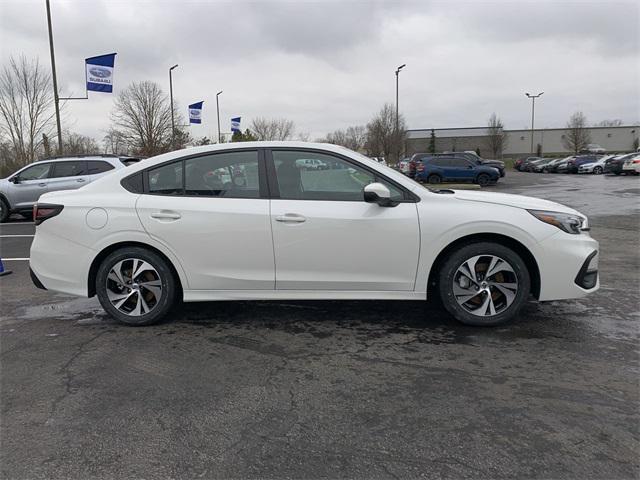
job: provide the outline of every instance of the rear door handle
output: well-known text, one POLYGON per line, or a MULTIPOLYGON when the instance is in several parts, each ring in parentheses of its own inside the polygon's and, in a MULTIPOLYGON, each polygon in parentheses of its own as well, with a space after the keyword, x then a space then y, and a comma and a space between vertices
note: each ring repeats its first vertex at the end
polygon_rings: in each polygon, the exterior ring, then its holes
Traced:
POLYGON ((162 211, 164 212, 154 212, 150 214, 151 217, 155 219, 168 220, 177 220, 181 218, 180 214, 176 212, 166 212, 162 211))
POLYGON ((79 178, 81 179, 77 179, 76 181, 82 183, 80 182, 85 182, 85 179, 79 178))
POLYGON ((288 214, 277 216, 276 216, 275 220, 279 222, 290 223, 302 223, 306 221, 306 217, 296 214, 286 213, 288 214))

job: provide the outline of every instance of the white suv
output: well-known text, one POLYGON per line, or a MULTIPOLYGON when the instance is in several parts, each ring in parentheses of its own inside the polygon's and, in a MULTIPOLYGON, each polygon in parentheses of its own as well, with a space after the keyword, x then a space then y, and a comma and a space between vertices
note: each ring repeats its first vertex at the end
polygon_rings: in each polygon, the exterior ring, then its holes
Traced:
POLYGON ((471 325, 496 325, 512 319, 530 296, 546 301, 581 297, 598 289, 598 242, 590 237, 587 217, 570 208, 547 200, 514 195, 468 191, 430 190, 382 164, 340 146, 294 142, 255 142, 204 146, 161 155, 98 180, 78 191, 46 193, 34 208, 36 231, 30 255, 33 282, 42 288, 83 296, 97 295, 104 309, 122 323, 142 325, 159 321, 179 298, 187 302, 248 299, 354 299, 425 300, 428 293, 440 296, 446 309, 457 319, 471 325), (325 170, 299 169, 300 159, 315 159, 331 167, 325 170))
POLYGON ((43 193, 54 191, 77 189, 102 176, 112 170, 119 169, 136 162, 137 158, 102 155, 94 155, 90 156, 76 156, 55 158, 38 161, 20 169, 5 179, 0 179, 0 222, 5 222, 11 213, 21 213, 30 216, 33 205, 43 193))

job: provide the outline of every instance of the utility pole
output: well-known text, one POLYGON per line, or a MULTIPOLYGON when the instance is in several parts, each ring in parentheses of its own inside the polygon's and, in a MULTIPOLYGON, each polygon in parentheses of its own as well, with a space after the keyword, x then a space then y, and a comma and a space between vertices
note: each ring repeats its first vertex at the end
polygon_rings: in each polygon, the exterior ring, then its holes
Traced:
POLYGON ((407 65, 403 64, 397 68, 395 72, 396 80, 396 110, 395 129, 397 145, 397 161, 401 160, 400 159, 400 152, 401 148, 399 134, 399 74, 402 69, 407 65))
POLYGON ((55 112, 57 129, 58 145, 58 155, 63 155, 63 149, 61 127, 58 90, 57 82, 55 58, 53 38, 50 5, 49 0, 46 0, 46 5, 48 28, 50 52, 54 95, 55 112))
POLYGON ((219 95, 224 92, 223 91, 219 91, 216 95, 216 101, 217 117, 218 137, 218 143, 221 143, 220 119, 219 104, 219 95))
POLYGON ((178 64, 177 64, 169 68, 170 90, 170 97, 171 119, 171 128, 172 126, 171 135, 171 145, 173 149, 175 146, 175 131, 174 108, 173 99, 172 76, 172 70, 178 67, 178 64))
POLYGON ((535 110, 535 99, 541 97, 544 93, 545 92, 540 92, 540 93, 536 95, 532 95, 528 93, 524 93, 527 97, 532 99, 532 109, 531 132, 531 152, 532 156, 535 154, 534 149, 534 132, 535 110))

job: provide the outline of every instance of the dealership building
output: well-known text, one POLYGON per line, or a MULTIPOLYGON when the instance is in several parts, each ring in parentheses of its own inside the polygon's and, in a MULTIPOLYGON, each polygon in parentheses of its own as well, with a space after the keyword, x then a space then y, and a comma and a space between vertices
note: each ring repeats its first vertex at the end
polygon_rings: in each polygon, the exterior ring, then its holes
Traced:
MULTIPOLYGON (((488 145, 488 132, 486 127, 434 129, 436 152, 479 150, 481 155, 487 159, 493 156, 488 145)), ((599 145, 609 152, 631 152, 638 148, 640 125, 601 127, 589 127, 590 143, 599 145)), ((565 138, 568 134, 568 129, 564 128, 533 129, 533 138, 534 152, 541 151, 544 156, 567 155, 572 153, 564 144, 565 138)), ((504 130, 506 137, 506 143, 501 157, 508 158, 515 158, 531 154, 531 138, 532 133, 531 129, 511 130, 504 130)), ((416 129, 407 131, 407 155, 422 152, 428 152, 431 139, 431 129, 416 129)))

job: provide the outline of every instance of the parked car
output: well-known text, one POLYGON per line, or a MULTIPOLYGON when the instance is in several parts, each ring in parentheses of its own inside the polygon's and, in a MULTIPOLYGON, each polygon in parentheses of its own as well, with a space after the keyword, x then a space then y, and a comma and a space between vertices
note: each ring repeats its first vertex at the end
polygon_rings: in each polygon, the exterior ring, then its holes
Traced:
POLYGON ((636 154, 636 155, 632 156, 624 161, 622 170, 626 174, 632 174, 636 175, 640 174, 640 155, 636 154))
POLYGON ((584 153, 603 154, 607 152, 604 148, 597 144, 588 144, 586 150, 585 148, 584 153))
POLYGON ((411 158, 409 157, 405 157, 398 162, 397 167, 398 171, 408 176, 409 176, 411 158))
POLYGON ((591 154, 587 155, 580 155, 572 157, 568 160, 565 173, 578 173, 580 166, 584 164, 598 161, 600 159, 600 155, 594 155, 591 154))
POLYGON ((546 165, 546 170, 547 168, 548 173, 559 173, 566 170, 567 164, 570 159, 574 158, 574 156, 567 156, 569 157, 558 158, 546 165))
POLYGON ((585 163, 579 166, 578 173, 582 174, 585 173, 602 174, 604 171, 604 167, 607 160, 614 157, 616 155, 609 155, 601 157, 598 161, 594 162, 585 163))
POLYGON ((449 155, 458 156, 466 159, 479 165, 489 166, 498 169, 501 178, 505 176, 505 164, 502 160, 489 159, 485 159, 479 156, 476 152, 472 151, 466 151, 462 152, 443 152, 443 155, 449 155))
POLYGON ((590 237, 588 219, 576 210, 547 200, 521 196, 472 191, 430 190, 362 155, 339 146, 301 142, 250 142, 246 143, 209 145, 167 153, 115 172, 79 190, 45 193, 34 208, 36 228, 29 261, 33 283, 40 288, 81 296, 97 296, 104 309, 116 320, 131 325, 146 325, 161 321, 178 300, 188 302, 239 299, 251 300, 266 299, 424 299, 436 291, 449 314, 469 325, 497 325, 514 318, 531 295, 541 301, 582 297, 598 289, 598 242, 590 237), (239 164, 258 175, 240 186, 232 182, 220 189, 203 189, 200 173, 225 168, 233 172, 239 164), (302 158, 316 158, 328 164, 343 163, 347 168, 311 172, 297 168, 295 161, 302 158), (380 249, 380 245, 403 245, 391 253, 380 249), (147 179, 158 177, 154 186, 147 179))
POLYGON ((329 167, 326 163, 316 159, 300 159, 296 161, 297 167, 302 169, 311 170, 325 170, 329 168, 329 167))
POLYGON ((531 163, 530 171, 538 173, 549 173, 551 168, 554 163, 560 159, 554 158, 543 158, 543 159, 531 163))
POLYGON ((609 159, 605 162, 604 169, 604 173, 612 173, 618 175, 624 173, 623 168, 624 162, 628 159, 633 157, 637 154, 633 153, 623 154, 615 156, 609 159))
POLYGON ((527 157, 522 159, 516 160, 516 162, 514 165, 515 168, 520 171, 526 171, 526 169, 529 163, 533 161, 540 160, 541 158, 542 157, 532 156, 531 157, 527 157))
POLYGON ((523 171, 527 172, 531 172, 535 171, 535 167, 540 164, 549 160, 544 158, 539 158, 534 160, 533 160, 526 163, 523 167, 523 171))
POLYGON ((444 182, 465 182, 469 181, 481 185, 487 185, 498 182, 500 176, 499 171, 495 168, 477 164, 478 163, 457 156, 439 155, 423 156, 416 166, 416 180, 433 184, 444 182))
POLYGON ((123 169, 131 158, 105 155, 93 155, 89 156, 71 156, 45 159, 35 162, 20 169, 5 179, 0 179, 0 222, 5 222, 12 213, 19 213, 26 216, 30 216, 34 204, 43 193, 61 190, 77 189, 91 182, 112 170, 123 169))

